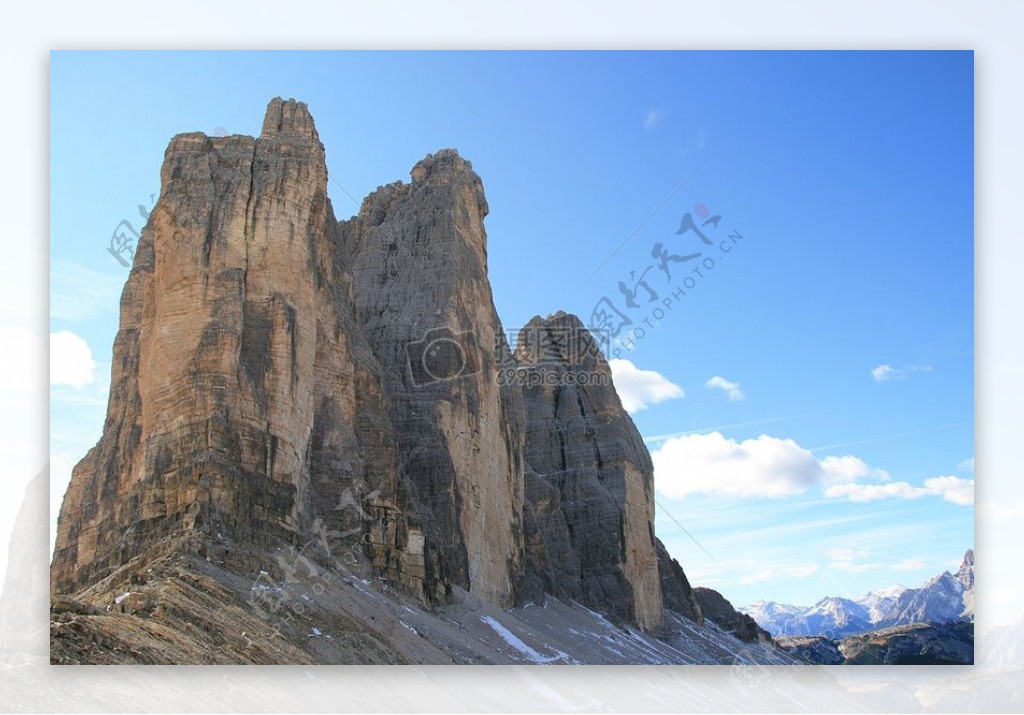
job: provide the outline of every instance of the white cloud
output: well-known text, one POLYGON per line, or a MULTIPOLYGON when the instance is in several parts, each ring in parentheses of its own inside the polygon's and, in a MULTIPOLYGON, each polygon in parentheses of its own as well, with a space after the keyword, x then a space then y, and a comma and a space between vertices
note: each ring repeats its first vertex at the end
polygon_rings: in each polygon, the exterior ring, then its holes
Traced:
POLYGON ((959 469, 967 471, 974 472, 975 468, 975 461, 974 457, 972 457, 962 461, 957 465, 959 469))
POLYGON ((871 374, 876 382, 884 382, 892 379, 895 372, 889 365, 883 364, 871 370, 871 374))
POLYGON ((895 563, 890 566, 890 570, 899 571, 918 571, 925 568, 925 562, 920 558, 910 558, 895 563))
POLYGON ((128 275, 127 269, 117 273, 117 264, 111 259, 111 273, 97 271, 68 261, 58 261, 51 266, 50 277, 50 316, 57 319, 71 321, 87 319, 99 315, 119 312, 121 293, 128 275))
POLYGON ((942 496, 945 501, 959 505, 974 505, 974 479, 967 480, 954 476, 940 476, 925 480, 924 486, 933 494, 942 496))
POLYGON ((721 376, 714 376, 705 383, 706 387, 710 389, 720 389, 727 393, 729 401, 739 401, 744 399, 744 394, 739 383, 731 381, 721 376))
POLYGON ((645 116, 644 123, 644 128, 649 131, 651 130, 661 122, 667 114, 667 110, 660 108, 649 108, 645 116))
POLYGON ((765 566, 743 569, 744 573, 737 582, 743 585, 748 585, 773 581, 806 578, 820 571, 820 564, 813 562, 794 562, 775 566, 765 566))
POLYGON ((972 505, 974 501, 974 480, 966 480, 953 476, 941 476, 925 480, 923 486, 916 486, 904 481, 875 484, 841 483, 827 488, 824 495, 829 498, 846 498, 853 502, 869 502, 892 498, 915 499, 927 496, 941 496, 945 501, 959 505, 972 505))
POLYGON ((802 493, 813 485, 832 484, 852 478, 886 479, 889 475, 883 470, 873 469, 855 456, 829 457, 821 460, 792 440, 775 438, 765 435, 740 442, 725 437, 719 431, 706 434, 692 434, 668 439, 652 453, 655 469, 655 487, 669 498, 681 498, 692 493, 719 494, 741 497, 782 497, 802 493))
POLYGON ((683 389, 655 371, 638 369, 630 360, 617 358, 609 361, 616 390, 626 411, 632 414, 646 409, 650 406, 672 399, 685 397, 683 389))
POLYGON ((920 558, 909 558, 893 562, 886 563, 879 558, 876 552, 860 549, 838 548, 827 551, 826 555, 830 562, 830 567, 834 570, 849 573, 863 573, 883 569, 891 571, 918 571, 925 568, 925 562, 920 558))
POLYGON ((928 372, 932 370, 931 366, 909 366, 901 368, 894 368, 887 364, 881 364, 870 371, 874 380, 878 383, 893 381, 901 381, 907 379, 911 374, 921 372, 928 372))
POLYGON ((50 334, 50 385, 67 385, 77 388, 85 386, 94 380, 96 365, 89 347, 84 339, 70 331, 61 331, 50 334))
POLYGON ((829 498, 846 498, 853 502, 869 502, 891 498, 913 499, 928 495, 928 490, 919 487, 915 487, 904 481, 881 484, 860 484, 854 483, 836 484, 826 489, 825 496, 829 498))
POLYGON ((937 496, 952 504, 967 506, 974 504, 974 481, 950 475, 928 478, 919 486, 903 481, 892 481, 888 471, 872 467, 859 458, 851 455, 818 458, 791 439, 781 439, 765 435, 739 442, 717 432, 683 435, 665 440, 660 447, 652 452, 656 490, 670 498, 682 498, 691 494, 724 495, 738 497, 778 498, 800 494, 815 486, 820 486, 826 498, 865 503, 888 499, 914 499, 937 496))
POLYGON ((871 467, 858 457, 850 455, 844 456, 828 456, 820 461, 824 470, 824 483, 837 483, 854 482, 859 480, 888 481, 890 477, 889 473, 885 470, 871 467))
POLYGON ((832 561, 847 561, 867 559, 873 555, 871 551, 842 548, 826 550, 826 556, 832 561))
POLYGON ((865 550, 840 548, 827 551, 826 555, 830 562, 831 568, 838 571, 853 573, 860 573, 876 569, 879 565, 874 558, 873 552, 865 550))
POLYGON ((806 563, 786 568, 785 575, 789 578, 807 578, 820 570, 820 565, 816 563, 806 563))

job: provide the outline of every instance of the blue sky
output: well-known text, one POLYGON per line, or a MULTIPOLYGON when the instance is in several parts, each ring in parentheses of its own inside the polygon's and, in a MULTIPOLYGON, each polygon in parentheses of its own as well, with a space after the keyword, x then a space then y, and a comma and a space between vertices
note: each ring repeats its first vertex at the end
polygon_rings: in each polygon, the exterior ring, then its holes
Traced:
POLYGON ((142 223, 138 206, 150 207, 168 139, 183 131, 258 134, 267 100, 278 95, 308 102, 327 152, 332 202, 339 219, 355 213, 357 201, 378 185, 405 178, 415 161, 442 147, 457 147, 483 178, 488 200, 489 269, 499 313, 507 329, 562 308, 588 321, 605 296, 627 317, 645 334, 617 344, 616 381, 656 459, 657 532, 696 584, 718 588, 737 605, 763 598, 807 605, 825 594, 854 595, 897 582, 913 585, 954 564, 973 541, 973 56, 970 52, 502 53, 56 53, 51 56, 51 334, 56 334, 51 380, 51 461, 54 498, 59 499, 71 467, 101 434, 120 289, 128 273, 106 250, 118 222, 142 223), (704 209, 721 220, 702 229, 715 244, 705 247, 693 234, 675 235, 683 215, 704 209), (658 300, 639 290, 636 309, 627 309, 617 285, 651 267, 645 277, 658 300), (672 281, 658 269, 651 248, 658 242, 675 255, 703 252, 700 260, 670 264, 672 281), (694 281, 658 321, 651 314, 689 275, 694 281), (690 272, 704 257, 716 262, 701 278, 690 272))

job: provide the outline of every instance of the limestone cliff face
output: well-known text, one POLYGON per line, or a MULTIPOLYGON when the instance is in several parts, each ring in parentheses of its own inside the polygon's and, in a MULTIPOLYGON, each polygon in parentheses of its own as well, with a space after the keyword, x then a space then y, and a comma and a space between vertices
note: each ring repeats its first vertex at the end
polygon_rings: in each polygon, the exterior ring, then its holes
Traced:
POLYGON ((185 539, 193 548, 229 563, 276 540, 300 546, 311 540, 327 551, 331 540, 363 540, 364 513, 338 507, 353 489, 373 493, 383 505, 398 498, 396 463, 375 361, 360 334, 351 309, 350 279, 337 256, 334 219, 327 199, 324 151, 305 105, 277 100, 269 105, 261 136, 212 138, 197 133, 175 136, 165 154, 160 198, 141 237, 135 262, 122 296, 121 325, 114 346, 110 400, 102 440, 75 469, 60 517, 52 575, 55 590, 70 591, 99 579, 148 548, 185 539))
POLYGON ((183 134, 172 139, 165 156, 160 197, 143 232, 122 298, 120 328, 114 344, 110 397, 102 439, 76 467, 62 507, 51 574, 53 592, 81 595, 119 570, 142 570, 157 556, 188 554, 248 577, 289 551, 326 565, 340 558, 429 604, 446 602, 457 585, 504 609, 550 592, 651 631, 660 626, 666 606, 698 621, 700 608, 682 571, 653 536, 653 477, 650 456, 615 392, 608 365, 578 318, 562 313, 533 321, 521 332, 514 356, 503 336, 488 281, 485 221, 488 208, 480 178, 456 152, 444 149, 414 165, 410 182, 389 184, 371 194, 353 219, 338 223, 328 200, 324 150, 305 104, 272 100, 259 137, 183 134))
POLYGON ((519 334, 515 354, 527 417, 526 450, 531 574, 544 590, 560 596, 575 598, 624 620, 634 620, 645 629, 656 628, 662 621, 663 599, 654 534, 653 467, 642 439, 615 392, 608 365, 590 333, 576 316, 558 313, 546 319, 535 317, 519 334))
POLYGON ((696 594, 679 562, 671 556, 662 542, 656 537, 655 541, 663 596, 664 607, 673 611, 703 626, 704 622, 703 610, 696 594))
POLYGON ((407 470, 410 502, 424 518, 425 527, 450 580, 506 607, 515 601, 515 586, 522 568, 523 443, 521 406, 516 391, 499 387, 496 377, 500 355, 495 349, 500 327, 487 276, 486 239, 483 222, 488 210, 481 182, 469 163, 448 149, 419 162, 412 170, 412 183, 385 186, 366 199, 359 214, 340 230, 355 279, 355 299, 362 328, 382 369, 382 378, 390 398, 389 415, 400 459, 407 470))

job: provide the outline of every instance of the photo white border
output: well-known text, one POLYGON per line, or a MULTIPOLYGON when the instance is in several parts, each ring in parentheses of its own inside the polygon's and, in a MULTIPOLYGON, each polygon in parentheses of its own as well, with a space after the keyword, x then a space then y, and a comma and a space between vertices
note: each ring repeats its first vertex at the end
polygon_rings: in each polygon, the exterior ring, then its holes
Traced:
MULTIPOLYGON (((6 205, 1 325, 28 325, 44 337, 48 331, 48 52, 52 49, 163 48, 335 48, 938 49, 975 49, 976 125, 976 447, 978 503, 1020 497, 1020 457, 1016 455, 1024 381, 1024 332, 1019 329, 1024 253, 1019 228, 1024 101, 1018 80, 1024 73, 1024 4, 1010 0, 969 3, 940 0, 851 2, 727 0, 715 2, 522 2, 490 5, 477 2, 390 2, 385 4, 325 2, 213 4, 209 2, 84 4, 65 2, 6 7, 0 48, 8 106, 2 116, 7 160, 0 182, 6 205)), ((726 667, 259 667, 161 667, 75 668, 32 665, 32 671, 0 670, 0 709, 86 711, 522 711, 844 711, 858 709, 912 711, 937 706, 941 697, 955 709, 1001 711, 1024 691, 1019 668, 1012 682, 987 666, 888 668, 741 669, 726 667)), ((1022 562, 994 564, 986 560, 990 545, 1022 543, 1022 524, 987 522, 979 511, 976 528, 979 580, 977 662, 1001 656, 987 632, 1000 624, 985 622, 986 600, 995 590, 1017 595, 1024 616, 1022 562)), ((25 377, 40 390, 4 407, 27 416, 25 434, 0 435, 0 455, 23 454, 48 442, 46 365, 25 377)), ((7 475, 7 489, 22 490, 35 472, 7 475)), ((996 629, 1024 646, 1020 630, 996 629)))

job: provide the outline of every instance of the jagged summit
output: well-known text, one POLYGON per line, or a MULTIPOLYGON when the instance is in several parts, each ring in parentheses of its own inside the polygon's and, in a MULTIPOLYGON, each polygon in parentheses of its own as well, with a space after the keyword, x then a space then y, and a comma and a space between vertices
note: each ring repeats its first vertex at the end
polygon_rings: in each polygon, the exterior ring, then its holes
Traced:
MULTIPOLYGON (((401 208, 408 214, 423 209, 431 213, 432 220, 452 224, 447 236, 455 236, 456 228, 461 229, 462 236, 472 238, 471 246, 483 257, 483 264, 486 268, 486 235, 481 224, 489 211, 482 181, 472 168, 472 163, 462 158, 455 149, 442 149, 418 161, 410 171, 411 182, 397 181, 378 186, 361 202, 358 218, 370 228, 381 226, 392 212, 401 208), (448 211, 447 217, 437 211, 448 211)), ((409 234, 395 230, 399 221, 408 222, 408 215, 391 222, 390 228, 376 232, 396 241, 399 236, 407 235, 414 240, 420 237, 419 233, 409 234)), ((438 239, 443 237, 435 232, 438 239)))
POLYGON ((470 161, 462 157, 456 149, 450 148, 443 148, 431 154, 428 154, 411 169, 410 175, 413 182, 430 181, 449 181, 458 176, 476 176, 470 161))
POLYGON ((975 562, 973 549, 968 549, 965 553, 957 573, 956 577, 962 584, 967 591, 973 589, 974 583, 974 566, 975 562))
POLYGON ((559 310, 542 319, 539 315, 533 317, 518 332, 515 343, 515 359, 521 364, 533 365, 550 362, 576 363, 583 370, 590 373, 596 370, 608 375, 607 381, 610 382, 610 373, 599 343, 578 316, 559 310))
MULTIPOLYGON (((301 611, 287 601, 298 573, 320 580, 304 594, 313 612, 375 642, 369 662, 401 658, 439 663, 437 652, 387 646, 405 633, 359 621, 376 612, 345 590, 366 583, 438 613, 474 602, 499 610, 559 599, 652 634, 686 619, 702 624, 701 607, 680 566, 654 537, 653 469, 641 437, 618 399, 607 363, 580 318, 560 311, 529 323, 548 339, 568 329, 573 350, 511 353, 495 310, 487 272, 485 219, 488 209, 480 178, 454 150, 441 150, 414 165, 411 183, 388 183, 366 198, 358 215, 339 223, 328 200, 325 153, 305 103, 272 99, 259 137, 178 135, 165 153, 160 197, 142 234, 124 291, 103 437, 74 470, 61 510, 51 575, 55 609, 64 623, 123 611, 138 616, 124 627, 178 634, 180 659, 194 659, 194 633, 217 633, 231 619, 273 633, 253 658, 267 663, 300 652, 312 660, 359 659, 367 640, 318 654, 301 611)), ((55 638, 70 637, 71 627, 55 627, 55 638)), ((241 644, 226 660, 245 661, 241 644)))
POLYGON ((908 588, 898 584, 879 590, 870 592, 856 599, 826 596, 810 607, 797 606, 765 601, 758 601, 743 609, 761 625, 777 636, 812 636, 826 634, 836 637, 852 635, 887 627, 930 622, 939 623, 973 618, 974 595, 973 550, 967 550, 956 576, 946 571, 930 578, 917 588, 908 588))
POLYGON ((544 317, 538 314, 533 316, 523 327, 525 329, 559 324, 566 325, 575 328, 582 328, 586 326, 581 319, 574 314, 561 310, 557 310, 544 317))
POLYGON ((319 143, 319 137, 316 130, 314 121, 305 103, 292 99, 284 100, 278 97, 270 101, 267 108, 261 132, 261 138, 307 138, 319 143))

